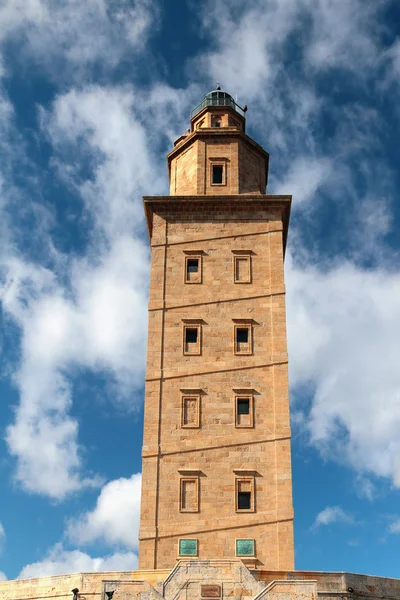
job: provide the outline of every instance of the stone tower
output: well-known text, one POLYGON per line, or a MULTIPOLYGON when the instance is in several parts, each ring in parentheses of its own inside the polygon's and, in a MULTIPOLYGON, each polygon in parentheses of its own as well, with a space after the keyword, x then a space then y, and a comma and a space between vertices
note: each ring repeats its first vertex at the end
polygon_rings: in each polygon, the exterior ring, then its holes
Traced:
POLYGON ((178 138, 168 156, 170 196, 144 198, 152 253, 144 429, 142 497, 139 556, 139 569, 172 568, 180 558, 219 559, 239 557, 249 566, 262 569, 289 570, 294 568, 293 523, 284 277, 283 262, 292 197, 266 195, 269 154, 245 133, 246 109, 239 108, 230 95, 218 89, 206 95, 202 103, 192 111, 190 131, 178 138))

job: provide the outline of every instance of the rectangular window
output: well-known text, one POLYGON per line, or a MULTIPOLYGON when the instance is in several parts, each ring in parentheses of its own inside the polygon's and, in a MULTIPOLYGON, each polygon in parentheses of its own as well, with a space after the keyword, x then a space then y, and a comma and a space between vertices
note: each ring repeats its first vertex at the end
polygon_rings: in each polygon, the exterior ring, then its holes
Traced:
POLYGON ((185 258, 185 266, 184 279, 185 283, 202 283, 202 256, 199 252, 196 256, 193 251, 187 251, 185 258))
POLYGON ((224 168, 223 165, 214 165, 216 164, 212 165, 212 184, 215 185, 222 185, 223 183, 223 177, 224 173, 223 172, 224 168))
POLYGON ((237 342, 239 344, 248 344, 249 338, 249 331, 248 327, 242 328, 237 327, 236 334, 237 342))
POLYGON ((188 324, 183 326, 183 355, 201 355, 201 328, 200 324, 188 324))
POLYGON ((240 492, 239 490, 238 495, 238 510, 249 510, 251 507, 251 492, 246 492, 248 491, 240 492))
POLYGON ((236 539, 236 556, 251 557, 255 556, 255 539, 236 539))
POLYGON ((182 393, 181 414, 181 426, 184 428, 200 428, 200 393, 182 393))
POLYGON ((252 324, 237 324, 234 328, 234 350, 235 354, 242 354, 247 355, 252 354, 252 324))
POLYGON ((198 273, 199 271, 199 260, 195 258, 194 260, 193 258, 187 260, 187 271, 188 275, 198 273))
POLYGON ((186 328, 186 338, 185 340, 187 345, 193 344, 197 344, 198 342, 198 328, 188 328, 190 327, 186 328))
POLYGON ((236 512, 254 512, 254 477, 248 477, 250 478, 236 479, 236 512))
POLYGON ((198 512, 199 482, 199 477, 192 477, 190 478, 181 478, 180 483, 180 512, 198 512))
POLYGON ((244 416, 244 415, 248 416, 250 413, 250 398, 245 398, 239 397, 237 398, 238 408, 238 415, 240 416, 244 416))
POLYGON ((240 428, 241 427, 246 428, 253 427, 254 424, 253 419, 253 395, 235 395, 235 426, 240 428))
POLYGON ((234 283, 251 283, 251 253, 236 252, 234 251, 234 283))
POLYGON ((178 552, 180 556, 198 556, 198 539, 179 539, 178 552))

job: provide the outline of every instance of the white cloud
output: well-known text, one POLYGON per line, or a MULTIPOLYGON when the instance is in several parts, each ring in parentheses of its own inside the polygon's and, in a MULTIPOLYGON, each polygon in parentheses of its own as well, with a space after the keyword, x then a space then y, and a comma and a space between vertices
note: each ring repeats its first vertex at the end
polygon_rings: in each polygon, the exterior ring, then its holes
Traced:
POLYGON ((3 549, 6 538, 6 535, 3 524, 0 521, 0 554, 2 550, 3 549))
POLYGON ((356 0, 350 3, 343 0, 333 3, 329 0, 306 0, 304 4, 312 21, 311 33, 307 50, 307 57, 309 61, 315 68, 324 69, 328 67, 335 66, 351 70, 357 75, 366 76, 362 72, 366 66, 375 66, 379 53, 374 33, 379 22, 379 4, 371 4, 367 5, 361 0, 356 0))
POLYGON ((349 263, 334 265, 325 271, 306 265, 293 265, 289 256, 287 266, 288 296, 288 327, 290 380, 294 402, 302 403, 295 395, 309 382, 314 390, 311 407, 305 418, 312 442, 326 456, 351 466, 361 473, 369 473, 390 478, 395 486, 400 486, 400 442, 398 436, 400 424, 400 375, 397 366, 398 341, 400 334, 400 274, 380 270, 364 270, 349 263))
POLYGON ((145 97, 130 87, 116 88, 90 86, 79 91, 73 90, 57 97, 51 108, 40 113, 42 129, 53 146, 55 171, 82 201, 82 215, 71 214, 72 218, 84 218, 88 224, 85 253, 81 256, 64 256, 53 247, 46 220, 40 232, 41 250, 46 249, 46 268, 30 262, 11 244, 2 257, 4 273, 0 294, 5 312, 21 329, 21 363, 14 380, 20 392, 20 403, 15 410, 15 422, 8 427, 7 440, 10 452, 17 458, 16 479, 25 489, 59 499, 86 486, 100 485, 99 476, 83 473, 82 452, 78 437, 78 424, 69 414, 72 402, 72 377, 76 366, 98 372, 106 371, 113 390, 113 401, 124 405, 126 410, 135 410, 139 404, 134 392, 143 386, 147 324, 146 310, 149 264, 149 250, 143 237, 144 223, 141 195, 145 192, 159 193, 167 181, 164 161, 154 151, 155 144, 152 136, 148 136, 146 127, 156 119, 169 120, 169 135, 180 128, 190 100, 190 93, 183 101, 181 92, 166 87, 149 90, 145 97), (90 165, 82 174, 81 163, 90 165), (158 92, 166 94, 164 104, 158 92))
POLYGON ((117 384, 115 401, 125 402, 128 409, 135 409, 135 401, 127 398, 136 388, 141 387, 144 370, 143 349, 146 337, 146 323, 147 251, 142 243, 126 237, 115 242, 108 253, 97 258, 101 263, 95 266, 87 261, 73 261, 70 272, 74 301, 68 297, 51 272, 14 260, 10 264, 3 292, 3 307, 22 329, 22 363, 14 379, 21 393, 20 405, 16 409, 15 423, 8 427, 6 439, 11 453, 18 458, 16 478, 26 489, 60 499, 68 493, 89 485, 99 485, 99 478, 82 477, 80 472, 82 464, 78 442, 78 423, 68 415, 72 400, 68 370, 77 365, 98 371, 108 370, 117 384))
POLYGON ((122 236, 105 255, 97 257, 100 263, 96 266, 85 261, 73 261, 70 270, 74 300, 70 299, 58 284, 53 273, 15 260, 11 262, 3 293, 3 309, 15 319, 23 331, 21 367, 15 377, 21 396, 20 404, 16 410, 15 423, 8 427, 6 439, 11 453, 18 458, 16 479, 27 489, 58 499, 87 485, 99 485, 98 478, 81 477, 80 471, 82 464, 77 438, 79 425, 68 414, 72 401, 69 371, 75 364, 97 371, 107 370, 116 383, 115 401, 123 402, 130 411, 138 405, 131 394, 141 386, 144 370, 143 348, 146 340, 146 299, 148 256, 143 243, 122 236))
MULTIPOLYGON (((369 474, 391 479, 396 486, 400 485, 400 444, 397 433, 400 425, 400 378, 396 362, 399 335, 400 309, 400 278, 382 242, 392 227, 392 200, 395 188, 393 175, 387 165, 375 158, 384 136, 386 117, 371 107, 370 98, 364 105, 362 99, 344 106, 333 101, 334 81, 327 94, 316 85, 315 74, 329 76, 333 67, 352 73, 355 80, 371 81, 372 86, 385 75, 379 67, 383 54, 379 33, 382 23, 377 4, 364 10, 363 2, 317 0, 252 2, 208 2, 202 18, 213 43, 213 49, 204 53, 203 62, 213 78, 220 79, 221 65, 225 67, 222 88, 239 95, 239 102, 249 104, 249 126, 255 126, 257 138, 271 153, 270 192, 293 194, 293 209, 301 209, 304 222, 299 227, 295 219, 289 239, 295 262, 287 255, 289 366, 297 422, 307 427, 311 441, 324 455, 354 468, 362 479, 369 474), (307 216, 315 232, 321 220, 314 210, 316 206, 326 218, 338 223, 336 235, 326 227, 334 239, 325 241, 333 253, 344 250, 354 263, 339 256, 330 262, 306 249, 324 246, 326 231, 320 229, 313 240, 307 239, 307 216), (289 70, 285 69, 286 46, 296 38, 302 41, 296 48, 297 72, 291 59, 289 70), (318 124, 329 122, 323 116, 330 113, 333 127, 322 135, 318 124), (358 266, 369 260, 378 267, 369 270, 358 266), (306 388, 311 397, 300 397, 306 388)), ((365 483, 362 493, 371 498, 374 489, 365 483)), ((390 57, 395 62, 397 54, 394 47, 390 57)))
POLYGON ((148 36, 156 26, 158 15, 157 4, 151 0, 121 0, 117 3, 110 3, 103 0, 87 0, 83 3, 78 0, 5 0, 0 8, 0 38, 5 42, 11 38, 19 42, 15 49, 23 53, 25 61, 34 59, 44 68, 59 76, 61 59, 63 67, 62 72, 64 79, 69 71, 74 76, 84 73, 86 69, 96 63, 102 68, 114 67, 127 52, 140 50, 145 46, 148 36))
POLYGON ((344 522, 348 524, 353 523, 354 519, 350 513, 346 512, 339 506, 328 506, 317 515, 312 527, 314 528, 319 527, 323 525, 329 525, 333 523, 344 522))
POLYGON ((361 498, 365 498, 371 501, 377 497, 378 493, 377 486, 367 477, 361 475, 357 475, 354 485, 357 495, 361 498))
POLYGON ((109 545, 120 545, 132 549, 137 549, 140 511, 141 474, 135 474, 129 479, 123 478, 109 482, 102 489, 94 509, 69 522, 67 530, 67 534, 70 541, 75 544, 80 545, 100 540, 109 545))
POLYGON ((8 249, 2 257, 4 276, 0 290, 3 308, 22 330, 21 365, 14 378, 22 396, 15 414, 15 421, 6 431, 10 452, 18 458, 16 479, 25 489, 60 499, 70 492, 100 483, 98 477, 82 476, 82 460, 78 440, 78 423, 68 415, 72 401, 70 373, 76 365, 97 371, 106 370, 116 383, 115 402, 123 402, 130 411, 137 406, 133 392, 142 386, 144 371, 144 349, 146 341, 146 312, 149 257, 145 242, 137 237, 143 221, 139 199, 144 181, 152 181, 145 136, 141 127, 131 114, 131 105, 124 95, 112 90, 90 90, 90 92, 57 98, 52 115, 42 115, 43 126, 51 122, 51 139, 60 153, 60 169, 73 165, 76 154, 62 157, 61 138, 65 134, 65 144, 80 146, 83 136, 87 131, 87 155, 101 156, 94 179, 81 179, 70 173, 70 182, 80 193, 87 211, 93 223, 86 256, 66 258, 53 250, 47 231, 42 232, 42 242, 54 260, 54 267, 50 270, 31 263, 8 249))
POLYGON ((66 551, 61 544, 56 544, 49 552, 47 556, 42 560, 25 566, 18 575, 17 579, 21 579, 32 578, 83 572, 91 572, 124 571, 134 570, 137 566, 137 556, 132 552, 118 552, 108 556, 102 557, 93 557, 78 550, 66 551))
MULTIPOLYGON (((268 0, 257 0, 249 4, 243 0, 207 2, 202 12, 204 26, 212 41, 212 51, 206 51, 199 61, 198 56, 192 67, 211 74, 211 82, 221 78, 221 64, 223 68, 222 88, 238 96, 239 103, 249 105, 249 125, 256 128, 258 141, 265 137, 265 146, 271 153, 270 191, 274 193, 289 190, 295 197, 297 206, 313 199, 315 192, 328 184, 330 196, 337 198, 353 195, 352 201, 356 204, 355 182, 348 178, 349 158, 365 162, 364 177, 373 172, 373 160, 365 156, 365 148, 379 147, 379 133, 374 128, 378 120, 369 107, 359 103, 340 106, 340 114, 335 112, 335 102, 330 92, 334 90, 334 80, 328 93, 321 90, 315 81, 316 73, 329 77, 331 66, 351 73, 356 79, 373 77, 373 86, 384 74, 373 67, 378 65, 383 53, 378 33, 381 27, 379 5, 370 5, 366 10, 362 0, 350 3, 345 0, 303 0, 299 2, 268 0), (334 128, 321 137, 321 117, 330 113, 334 120, 334 128), (286 65, 285 61, 294 39, 298 40, 295 50, 297 70, 292 60, 286 65)), ((370 196, 375 197, 377 191, 373 185, 370 196)))
POLYGON ((109 238, 114 238, 122 234, 129 235, 136 234, 144 222, 143 210, 141 204, 141 196, 151 183, 154 193, 161 189, 162 180, 157 177, 158 160, 150 154, 146 132, 139 119, 140 112, 134 110, 135 94, 131 88, 105 88, 94 86, 80 91, 74 90, 56 98, 50 113, 42 112, 42 126, 59 154, 58 165, 60 172, 75 189, 77 188, 96 227, 109 238), (81 179, 81 161, 86 164, 90 161, 92 166, 88 177, 81 179))
POLYGON ((284 178, 282 182, 275 182, 273 193, 280 194, 292 194, 296 201, 296 207, 303 202, 310 202, 314 197, 320 185, 327 182, 332 174, 333 169, 333 165, 328 159, 305 156, 301 156, 294 160, 284 178))
POLYGON ((400 40, 397 40, 393 45, 387 52, 384 58, 388 70, 389 78, 389 83, 393 82, 397 84, 399 79, 400 73, 400 40))
POLYGON ((395 534, 400 534, 400 518, 399 518, 395 520, 389 525, 389 532, 395 534))
POLYGON ((6 581, 7 579, 7 578, 4 572, 0 571, 0 581, 6 581))
POLYGON ((334 66, 353 71, 357 76, 369 76, 360 67, 375 65, 381 53, 376 33, 379 29, 379 5, 368 5, 359 0, 349 3, 345 0, 339 0, 333 3, 329 0, 302 0, 295 3, 290 0, 256 0, 250 4, 243 0, 207 2, 203 10, 203 24, 213 39, 216 49, 206 54, 204 59, 213 80, 220 79, 223 64, 223 85, 247 99, 254 99, 281 74, 283 53, 289 37, 304 32, 301 46, 296 48, 297 58, 303 59, 306 65, 322 71, 334 66))

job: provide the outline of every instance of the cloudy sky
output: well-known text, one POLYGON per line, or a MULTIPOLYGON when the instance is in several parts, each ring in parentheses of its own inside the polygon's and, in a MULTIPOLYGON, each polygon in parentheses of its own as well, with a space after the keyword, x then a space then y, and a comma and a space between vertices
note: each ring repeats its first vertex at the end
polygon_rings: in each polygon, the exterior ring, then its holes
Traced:
POLYGON ((293 208, 286 264, 292 415, 296 561, 297 569, 344 570, 400 577, 400 330, 399 147, 400 7, 396 0, 89 0, 0 0, 0 399, 0 480, 0 579, 79 571, 136 568, 137 554, 149 250, 140 196, 169 193, 165 155, 174 141, 188 126, 190 111, 219 80, 223 88, 248 107, 247 132, 271 154, 269 193, 293 193, 293 208))

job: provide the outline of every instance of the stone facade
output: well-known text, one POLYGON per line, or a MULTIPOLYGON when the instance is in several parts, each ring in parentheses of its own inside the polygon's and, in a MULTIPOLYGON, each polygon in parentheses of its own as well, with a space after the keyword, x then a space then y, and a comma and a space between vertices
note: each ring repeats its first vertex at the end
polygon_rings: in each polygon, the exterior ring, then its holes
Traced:
POLYGON ((245 121, 235 110, 225 107, 206 107, 191 120, 191 132, 181 137, 168 157, 170 171, 171 197, 144 197, 152 251, 143 456, 143 468, 139 563, 141 569, 172 568, 185 552, 202 559, 231 559, 239 554, 251 567, 290 569, 294 566, 292 493, 285 304, 283 261, 291 197, 265 195, 269 155, 244 133, 245 121))
POLYGON ((78 588, 78 600, 141 600, 289 600, 390 600, 400 600, 400 580, 339 572, 281 571, 250 570, 239 560, 222 560, 216 561, 187 560, 179 562, 171 572, 165 570, 101 573, 86 573, 13 581, 0 582, 0 600, 48 600, 56 598, 60 600, 72 600, 72 589, 78 588))
POLYGON ((268 153, 245 133, 245 120, 233 110, 226 107, 205 107, 191 122, 191 130, 176 141, 174 148, 167 156, 169 169, 171 195, 195 195, 258 194, 266 192, 269 158, 268 153), (222 183, 212 183, 212 165, 222 165, 222 183), (215 127, 216 119, 219 125, 215 127))

